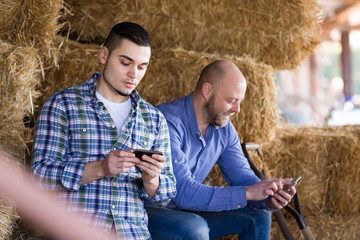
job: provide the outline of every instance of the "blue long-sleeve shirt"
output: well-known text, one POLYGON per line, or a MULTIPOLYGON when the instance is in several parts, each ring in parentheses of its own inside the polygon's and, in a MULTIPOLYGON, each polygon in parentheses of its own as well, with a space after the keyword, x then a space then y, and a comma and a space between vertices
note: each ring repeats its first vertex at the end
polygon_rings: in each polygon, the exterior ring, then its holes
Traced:
POLYGON ((169 127, 171 143, 171 150, 174 173, 176 178, 177 194, 174 201, 178 208, 195 211, 218 211, 231 210, 244 207, 248 205, 258 209, 267 209, 267 199, 263 201, 246 201, 246 187, 255 184, 260 180, 251 169, 242 151, 239 138, 235 129, 230 120, 225 127, 217 127, 213 125, 209 125, 205 137, 202 136, 201 131, 197 123, 193 102, 192 94, 168 103, 162 104, 158 106, 165 116, 169 127), (210 172, 216 163, 218 163, 225 179, 231 186, 216 187, 203 184, 203 182, 210 172))

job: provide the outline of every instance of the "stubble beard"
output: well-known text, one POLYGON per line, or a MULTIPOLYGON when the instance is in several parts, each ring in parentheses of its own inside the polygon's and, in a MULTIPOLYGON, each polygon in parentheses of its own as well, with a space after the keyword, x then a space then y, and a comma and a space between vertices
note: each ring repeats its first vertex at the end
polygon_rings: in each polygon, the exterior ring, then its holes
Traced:
POLYGON ((108 58, 107 61, 106 61, 103 73, 103 77, 105 81, 111 89, 119 95, 125 97, 129 97, 130 95, 131 94, 123 93, 125 92, 119 90, 112 86, 108 80, 107 79, 105 74, 107 69, 108 62, 108 58))
POLYGON ((213 94, 205 105, 206 112, 208 116, 208 120, 210 124, 212 124, 216 126, 223 127, 226 125, 228 120, 222 120, 222 114, 220 114, 216 111, 215 106, 215 98, 214 94, 213 94))

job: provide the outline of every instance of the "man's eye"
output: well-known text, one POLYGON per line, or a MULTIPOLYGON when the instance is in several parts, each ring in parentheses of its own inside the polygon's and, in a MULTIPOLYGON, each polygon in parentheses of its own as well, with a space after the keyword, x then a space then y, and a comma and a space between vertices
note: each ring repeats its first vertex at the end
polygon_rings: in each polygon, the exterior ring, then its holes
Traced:
POLYGON ((140 70, 142 70, 146 69, 146 66, 140 65, 142 66, 138 66, 139 71, 140 70))
POLYGON ((127 66, 130 64, 126 62, 121 62, 122 65, 127 66))

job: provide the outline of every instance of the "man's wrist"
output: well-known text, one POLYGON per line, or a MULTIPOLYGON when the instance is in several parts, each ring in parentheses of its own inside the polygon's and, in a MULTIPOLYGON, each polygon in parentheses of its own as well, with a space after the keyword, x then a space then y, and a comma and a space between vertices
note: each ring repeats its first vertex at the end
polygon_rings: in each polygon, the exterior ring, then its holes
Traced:
POLYGON ((105 173, 104 169, 102 165, 103 164, 103 160, 99 160, 97 161, 87 162, 85 166, 83 178, 83 180, 81 184, 85 184, 92 181, 99 179, 106 176, 105 173))

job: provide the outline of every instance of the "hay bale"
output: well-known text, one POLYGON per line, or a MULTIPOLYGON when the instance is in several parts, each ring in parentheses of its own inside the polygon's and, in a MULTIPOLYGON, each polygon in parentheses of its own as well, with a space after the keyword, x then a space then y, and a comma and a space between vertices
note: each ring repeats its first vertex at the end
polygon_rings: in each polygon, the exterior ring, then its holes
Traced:
POLYGON ((15 220, 19 217, 16 212, 15 209, 14 205, 10 203, 10 202, 0 195, 0 239, 9 239, 12 233, 14 225, 15 220))
MULTIPOLYGON (((187 51, 180 48, 174 49, 153 49, 150 64, 144 78, 137 89, 142 97, 154 105, 170 101, 190 93, 194 88, 202 68, 215 59, 223 58, 222 56, 215 54, 200 53, 192 51, 187 51)), ((240 68, 248 82, 248 89, 244 100, 241 106, 243 110, 236 116, 232 120, 236 128, 242 137, 242 141, 251 141, 264 142, 269 140, 273 136, 275 127, 278 122, 278 109, 276 105, 276 94, 274 82, 274 71, 271 67, 261 63, 257 63, 251 58, 247 56, 240 57, 230 56, 223 57, 233 61, 240 68), (252 109, 248 112, 246 109, 252 109)), ((42 97, 35 103, 40 105, 53 93, 63 88, 70 86, 75 83, 86 81, 95 70, 101 70, 97 55, 99 51, 99 46, 92 44, 81 44, 71 41, 63 43, 61 50, 61 58, 59 62, 60 69, 53 68, 46 73, 45 81, 41 89, 42 97)))
MULTIPOLYGON (((359 214, 347 215, 342 215, 336 214, 332 215, 326 214, 318 214, 315 216, 307 216, 306 221, 311 230, 313 234, 315 239, 340 240, 346 239, 347 240, 356 240, 360 238, 360 230, 357 223, 359 222, 360 218, 359 214)), ((303 235, 296 222, 294 218, 290 217, 286 211, 282 211, 285 213, 286 220, 290 230, 294 238, 300 240, 306 240, 303 235)), ((285 239, 282 234, 278 224, 274 222, 271 229, 271 239, 277 240, 281 239, 285 239)))
POLYGON ((277 129, 276 137, 269 143, 263 145, 263 149, 264 157, 270 172, 271 176, 286 177, 296 177, 301 175, 303 179, 297 188, 304 206, 303 209, 305 215, 316 215, 320 213, 352 214, 360 212, 360 190, 354 185, 359 181, 360 171, 360 151, 359 138, 352 134, 352 127, 328 127, 324 128, 303 126, 299 127, 289 126, 284 126, 281 128, 277 129))
POLYGON ((54 40, 55 45, 60 46, 58 50, 59 51, 58 66, 49 67, 45 72, 44 80, 41 83, 39 90, 42 93, 40 98, 35 100, 36 105, 41 107, 46 100, 55 92, 78 83, 88 80, 95 71, 101 71, 101 65, 98 59, 98 57, 100 46, 93 44, 83 44, 58 36, 54 40))
POLYGON ((0 40, 0 70, 2 74, 0 76, 0 108, 1 112, 0 117, 0 144, 5 146, 9 149, 20 154, 20 159, 24 159, 24 157, 27 153, 27 149, 26 144, 32 140, 32 134, 30 133, 32 130, 25 126, 23 121, 25 116, 31 117, 34 110, 33 99, 37 98, 40 94, 36 89, 36 87, 39 83, 40 75, 39 69, 38 54, 37 50, 31 46, 27 47, 21 47, 10 44, 0 40))
MULTIPOLYGON (((0 191, 0 239, 12 239, 10 237, 13 231, 15 225, 15 221, 20 218, 19 217, 19 216, 16 209, 14 204, 7 198, 3 196, 1 190, 0 191)), ((18 166, 20 167, 23 165, 19 162, 22 161, 17 157, 19 157, 19 153, 14 151, 6 145, 0 144, 0 159, 1 163, 8 162, 14 163, 18 166)), ((0 166, 3 167, 3 165, 0 166)))
POLYGON ((58 20, 62 13, 63 7, 63 0, 8 0, 0 2, 0 29, 2 29, 0 33, 0 38, 14 44, 23 45, 32 45, 42 50, 45 57, 51 55, 52 48, 54 48, 53 44, 53 40, 63 25, 58 23, 58 20))
POLYGON ((231 60, 237 65, 244 75, 247 80, 248 86, 245 98, 241 104, 242 111, 231 119, 240 136, 242 141, 251 142, 267 142, 273 136, 275 127, 278 123, 278 109, 276 105, 277 96, 274 81, 274 70, 269 66, 262 63, 255 62, 253 58, 245 55, 241 57, 226 55, 210 54, 203 52, 188 51, 181 48, 169 49, 153 50, 153 54, 147 73, 142 81, 138 86, 138 90, 143 97, 151 103, 156 105, 173 100, 188 94, 194 89, 201 71, 209 63, 217 59, 223 58, 231 60))
POLYGON ((110 28, 116 23, 122 21, 131 21, 139 23, 147 29, 152 37, 154 48, 182 47, 186 49, 201 52, 228 54, 240 56, 246 54, 278 69, 295 69, 314 49, 320 42, 320 26, 319 19, 320 7, 316 0, 277 1, 255 0, 219 1, 215 0, 207 1, 188 1, 182 2, 157 0, 147 1, 100 1, 95 0, 87 1, 78 1, 68 0, 69 7, 72 14, 64 15, 64 20, 70 22, 69 29, 73 39, 91 42, 95 41, 103 42, 110 28))

